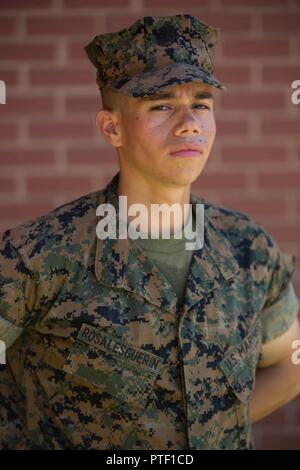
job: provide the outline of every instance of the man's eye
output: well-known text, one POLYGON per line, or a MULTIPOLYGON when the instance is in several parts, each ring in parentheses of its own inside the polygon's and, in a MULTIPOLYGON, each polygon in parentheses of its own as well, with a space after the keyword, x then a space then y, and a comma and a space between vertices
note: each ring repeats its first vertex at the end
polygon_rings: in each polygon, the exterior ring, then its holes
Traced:
MULTIPOLYGON (((170 107, 165 105, 159 105, 152 107, 150 110, 168 110, 170 109, 170 107)), ((200 107, 201 109, 210 110, 210 107, 206 105, 202 104, 196 104, 193 106, 197 108, 200 107)))
POLYGON ((157 105, 159 106, 152 107, 151 110, 161 110, 159 109, 163 108, 169 109, 169 107, 164 105, 157 105))
POLYGON ((197 106, 198 108, 198 106, 208 110, 210 110, 210 107, 206 105, 202 104, 197 104, 194 106, 197 106))

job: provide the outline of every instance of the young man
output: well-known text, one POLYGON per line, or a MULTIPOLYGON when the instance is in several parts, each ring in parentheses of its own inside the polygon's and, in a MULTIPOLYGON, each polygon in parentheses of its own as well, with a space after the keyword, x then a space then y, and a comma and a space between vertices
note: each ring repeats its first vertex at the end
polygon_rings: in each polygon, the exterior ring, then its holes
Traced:
POLYGON ((1 339, 7 344, 6 364, 0 374, 1 420, 1 448, 96 449, 244 449, 253 447, 249 425, 296 397, 300 391, 299 367, 291 362, 293 340, 300 338, 297 316, 298 304, 291 282, 296 259, 281 252, 268 233, 245 214, 211 204, 190 193, 190 185, 202 173, 216 135, 213 90, 225 88, 213 75, 212 55, 218 31, 189 15, 178 15, 171 17, 146 17, 120 32, 97 36, 85 49, 97 70, 97 81, 101 90, 104 106, 97 115, 97 126, 117 152, 121 170, 105 189, 88 194, 44 216, 6 232, 0 250, 1 281, 0 322, 1 339), (107 203, 115 208, 117 221, 121 216, 118 196, 126 196, 128 208, 137 202, 145 207, 141 220, 146 227, 144 235, 156 230, 159 238, 102 237, 95 234, 100 214, 95 210, 107 203), (191 203, 191 212, 170 222, 170 239, 163 239, 160 218, 152 216, 152 204, 178 204, 180 208, 191 203), (193 250, 184 249, 189 234, 184 230, 191 221, 195 230, 204 232, 204 245, 193 250), (197 218, 197 204, 204 204, 205 220, 197 218))

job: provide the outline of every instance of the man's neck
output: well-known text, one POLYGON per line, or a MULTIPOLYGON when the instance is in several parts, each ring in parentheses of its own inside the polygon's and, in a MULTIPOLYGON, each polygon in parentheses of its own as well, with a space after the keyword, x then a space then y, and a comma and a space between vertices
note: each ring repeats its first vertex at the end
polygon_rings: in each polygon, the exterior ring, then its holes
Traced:
MULTIPOLYGON (((126 178, 120 173, 118 188, 118 195, 127 197, 127 208, 137 203, 143 205, 147 211, 149 237, 152 230, 157 230, 161 236, 164 220, 165 227, 170 227, 170 234, 173 234, 184 227, 188 219, 189 212, 184 209, 184 205, 190 203, 190 186, 178 187, 164 185, 163 182, 156 181, 142 180, 138 178, 126 178), (179 210, 176 216, 171 215, 163 220, 163 215, 161 213, 157 218, 153 214, 154 204, 159 205, 164 204, 171 208, 175 203, 179 210)), ((128 223, 137 217, 128 215, 128 223)), ((142 214, 138 214, 141 220, 145 220, 142 214)))

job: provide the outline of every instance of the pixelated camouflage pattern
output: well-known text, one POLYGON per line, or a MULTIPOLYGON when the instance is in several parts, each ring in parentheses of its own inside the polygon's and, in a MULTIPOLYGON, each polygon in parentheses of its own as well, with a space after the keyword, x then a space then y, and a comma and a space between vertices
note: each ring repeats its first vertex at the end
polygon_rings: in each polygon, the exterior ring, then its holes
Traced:
MULTIPOLYGON (((195 203, 205 204, 205 240, 203 250, 194 250, 182 307, 178 308, 176 295, 172 287, 134 240, 114 239, 101 240, 96 237, 96 209, 100 203, 112 203, 118 211, 118 172, 105 189, 87 194, 43 216, 7 231, 0 246, 0 316, 12 330, 19 327, 23 331, 7 351, 7 366, 0 369, 0 445, 2 449, 220 449, 247 449, 252 447, 248 413, 263 336, 261 316, 265 309, 281 300, 289 285, 296 259, 282 253, 269 235, 245 214, 208 203, 192 194, 190 198, 195 212, 195 203)), ((286 315, 285 308, 278 316, 286 315)))
POLYGON ((181 15, 153 17, 148 16, 138 20, 132 25, 119 31, 96 36, 85 48, 86 53, 93 64, 97 69, 97 83, 100 89, 105 86, 109 87, 118 92, 136 97, 155 94, 164 88, 173 86, 178 84, 196 81, 208 84, 221 89, 227 89, 213 75, 213 52, 217 43, 218 29, 209 26, 191 15, 181 15))

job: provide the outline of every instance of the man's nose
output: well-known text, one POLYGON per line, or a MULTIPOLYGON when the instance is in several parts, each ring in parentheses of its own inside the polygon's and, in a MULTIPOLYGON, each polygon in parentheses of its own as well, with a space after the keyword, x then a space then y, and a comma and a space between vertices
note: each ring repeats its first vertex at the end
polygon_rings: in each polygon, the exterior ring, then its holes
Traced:
POLYGON ((175 127, 174 132, 175 135, 183 135, 181 134, 190 135, 188 134, 196 135, 200 134, 202 131, 201 123, 199 121, 193 114, 192 110, 188 109, 186 109, 180 113, 180 116, 178 117, 178 121, 175 127))

